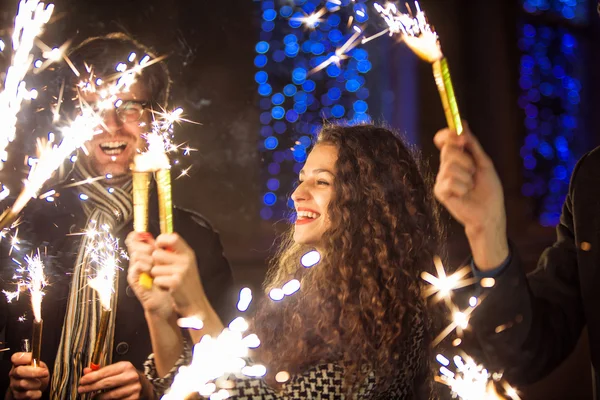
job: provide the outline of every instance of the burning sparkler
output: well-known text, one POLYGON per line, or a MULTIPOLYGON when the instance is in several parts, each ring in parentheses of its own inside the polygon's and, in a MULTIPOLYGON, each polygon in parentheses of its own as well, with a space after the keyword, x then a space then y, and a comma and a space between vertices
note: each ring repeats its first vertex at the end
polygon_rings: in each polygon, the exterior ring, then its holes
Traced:
POLYGON ((14 52, 11 65, 8 69, 3 86, 4 90, 0 93, 0 159, 5 162, 7 158, 6 147, 15 139, 17 116, 20 110, 23 100, 31 97, 31 92, 27 90, 23 80, 31 65, 32 61, 31 51, 33 47, 35 38, 41 33, 44 26, 49 20, 55 7, 52 3, 47 6, 37 0, 21 0, 15 20, 12 42, 14 52))
MULTIPOLYGON (((453 362, 456 367, 456 372, 452 372, 449 368, 450 362, 447 358, 440 354, 435 357, 441 365, 440 370, 440 376, 435 378, 437 381, 446 385, 451 389, 453 395, 457 396, 464 400, 502 400, 503 398, 496 390, 494 381, 501 379, 501 376, 496 377, 497 374, 492 375, 483 366, 476 363, 472 358, 465 355, 464 358, 458 355, 453 358, 453 362)), ((504 395, 514 400, 520 399, 517 392, 509 385, 503 382, 504 395)))
POLYGON ((119 268, 119 252, 118 239, 114 238, 110 233, 110 227, 104 224, 100 229, 90 228, 85 234, 93 239, 90 246, 85 250, 89 252, 91 261, 96 267, 96 273, 95 277, 89 280, 90 287, 96 290, 100 302, 102 307, 100 323, 96 338, 95 344, 91 359, 90 368, 95 371, 99 369, 101 364, 102 352, 106 338, 110 318, 112 310, 111 303, 113 294, 115 290, 115 283, 117 272, 119 268))
POLYGON ((41 307, 43 292, 43 288, 47 285, 44 273, 44 266, 40 258, 39 253, 33 257, 26 256, 27 268, 29 278, 27 285, 30 291, 32 308, 34 317, 33 325, 32 346, 32 366, 38 366, 40 361, 41 344, 42 336, 43 322, 41 314, 41 307))
POLYGON ((218 387, 213 381, 225 375, 232 374, 244 374, 248 376, 258 377, 266 374, 266 368, 261 365, 247 365, 248 349, 257 347, 260 343, 256 335, 243 336, 243 332, 247 327, 247 323, 240 317, 232 322, 216 339, 206 334, 199 343, 194 346, 192 362, 189 366, 181 366, 169 391, 162 399, 182 399, 193 393, 199 393, 208 397, 217 392, 218 387))
POLYGON ((28 290, 31 298, 31 304, 34 318, 33 323, 33 334, 31 343, 32 361, 32 366, 38 366, 40 361, 41 344, 43 323, 41 312, 42 299, 44 294, 43 290, 47 283, 44 271, 44 265, 38 252, 35 256, 25 256, 25 265, 19 264, 16 270, 15 276, 17 287, 16 292, 3 292, 7 298, 8 302, 18 299, 21 291, 28 290))
MULTIPOLYGON (((161 233, 173 233, 172 198, 170 164, 167 152, 176 151, 177 147, 172 143, 173 129, 174 123, 180 121, 183 111, 180 107, 169 113, 155 113, 156 119, 152 122, 153 131, 145 136, 148 143, 148 150, 144 153, 136 155, 132 169, 133 173, 134 213, 134 231, 139 232, 147 232, 149 192, 151 174, 154 173, 159 201, 159 216, 161 233)), ((139 283, 143 287, 149 290, 152 286, 152 277, 146 273, 141 273, 139 283)))
POLYGON ((447 61, 442 52, 438 35, 428 23, 425 14, 420 8, 419 3, 415 1, 415 6, 417 11, 416 15, 400 13, 394 3, 388 3, 385 8, 375 2, 374 7, 382 16, 389 27, 390 34, 401 34, 404 41, 407 45, 419 58, 432 64, 434 77, 443 104, 448 126, 459 135, 463 132, 462 122, 457 104, 447 61))
POLYGON ((426 271, 421 274, 421 278, 431 285, 422 293, 426 297, 434 296, 434 301, 436 302, 444 299, 447 305, 450 307, 451 299, 451 294, 453 290, 472 285, 478 280, 474 278, 465 278, 471 271, 470 267, 466 266, 460 269, 451 275, 447 276, 440 258, 435 255, 434 262, 438 275, 439 276, 435 276, 426 271))
POLYGON ((63 138, 58 146, 54 145, 55 135, 50 133, 47 141, 39 140, 37 148, 39 158, 32 165, 27 178, 24 183, 24 187, 13 205, 0 216, 0 231, 13 223, 30 199, 36 197, 44 184, 62 164, 64 160, 68 157, 77 149, 83 147, 85 142, 90 139, 99 132, 97 129, 101 121, 100 117, 88 108, 84 108, 81 115, 77 116, 71 125, 65 127, 61 131, 63 138))

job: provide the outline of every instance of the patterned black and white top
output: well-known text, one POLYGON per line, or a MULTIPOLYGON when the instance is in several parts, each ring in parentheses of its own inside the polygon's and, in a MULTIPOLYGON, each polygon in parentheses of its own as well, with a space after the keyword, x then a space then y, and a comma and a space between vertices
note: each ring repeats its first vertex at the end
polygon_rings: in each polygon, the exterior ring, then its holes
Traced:
MULTIPOLYGON (((282 385, 281 389, 276 389, 268 385, 264 380, 255 378, 238 378, 232 377, 233 387, 227 389, 230 399, 243 400, 297 400, 311 399, 334 400, 344 400, 348 398, 343 383, 344 367, 334 363, 324 363, 311 368, 299 375, 292 376, 289 381, 282 385)), ((397 378, 393 385, 383 390, 377 387, 377 382, 374 373, 369 374, 364 382, 353 395, 353 399, 383 400, 388 399, 427 400, 433 398, 433 390, 431 384, 432 374, 429 365, 429 355, 423 353, 423 343, 425 332, 425 327, 418 314, 411 328, 411 340, 407 340, 403 347, 404 360, 399 360, 397 378)), ((153 384, 158 395, 164 394, 169 388, 180 366, 191 364, 191 347, 186 344, 182 355, 171 371, 163 378, 158 377, 155 367, 153 355, 150 355, 145 365, 145 373, 147 377, 153 384)))

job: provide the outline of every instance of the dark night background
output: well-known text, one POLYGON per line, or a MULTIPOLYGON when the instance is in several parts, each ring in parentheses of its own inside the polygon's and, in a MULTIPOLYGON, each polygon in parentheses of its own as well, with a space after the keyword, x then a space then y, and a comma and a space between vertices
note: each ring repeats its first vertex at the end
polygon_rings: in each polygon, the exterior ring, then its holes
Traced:
MULTIPOLYGON (((203 213, 221 233, 224 246, 240 286, 247 285, 258 291, 275 234, 283 225, 260 219, 263 161, 259 150, 260 130, 257 86, 255 82, 254 48, 259 38, 261 18, 260 2, 248 0, 217 1, 197 0, 132 0, 114 1, 56 0, 55 21, 41 38, 49 45, 56 46, 71 38, 77 43, 89 36, 121 31, 154 48, 158 54, 169 54, 168 63, 173 81, 172 104, 183 107, 188 117, 202 125, 186 125, 175 131, 179 141, 186 141, 198 151, 185 161, 194 164, 189 176, 174 183, 175 203, 203 213)), ((462 113, 494 161, 504 185, 510 233, 528 267, 533 268, 543 248, 552 242, 555 230, 540 225, 536 216, 537 203, 520 192, 523 182, 523 163, 519 153, 524 139, 523 112, 518 108, 519 70, 518 25, 526 18, 517 0, 423 0, 422 5, 439 33, 453 72, 454 83, 462 113)), ((419 146, 435 172, 438 156, 431 140, 435 132, 446 124, 429 66, 416 60, 402 45, 384 37, 367 45, 374 68, 366 75, 371 92, 370 113, 374 120, 387 123, 401 130, 419 146)), ((583 131, 577 141, 578 156, 600 143, 600 113, 596 112, 599 84, 598 19, 590 3, 590 21, 577 29, 583 47, 589 47, 585 60, 585 85, 581 97, 583 131)), ((576 353, 557 371, 542 382, 524 390, 524 399, 585 399, 591 396, 590 364, 587 355, 587 343, 584 338, 576 353)), ((447 219, 451 234, 450 251, 452 260, 458 264, 468 253, 461 229, 447 219)), ((10 28, 16 8, 16 1, 1 0, 0 29, 10 28)), ((1 182, 18 182, 19 175, 7 169, 0 174, 1 182)), ((6 41, 8 37, 5 30, 1 35, 6 41)))

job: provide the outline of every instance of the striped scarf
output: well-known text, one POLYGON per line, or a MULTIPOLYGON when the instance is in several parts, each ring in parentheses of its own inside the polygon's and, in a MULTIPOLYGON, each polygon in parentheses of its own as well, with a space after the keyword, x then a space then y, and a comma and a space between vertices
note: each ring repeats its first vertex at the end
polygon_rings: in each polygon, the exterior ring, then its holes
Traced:
MULTIPOLYGON (((100 322, 101 306, 96 292, 88 284, 92 262, 90 250, 95 244, 96 238, 82 235, 73 272, 73 276, 70 288, 66 313, 60 343, 55 362, 50 394, 51 399, 78 399, 77 387, 84 368, 89 366, 98 328, 100 322)), ((105 225, 110 226, 110 232, 113 236, 131 220, 133 213, 132 194, 132 184, 131 180, 121 187, 109 188, 104 180, 96 181, 79 186, 81 199, 87 197, 82 203, 87 219, 86 229, 99 229, 105 225)), ((112 360, 116 310, 118 297, 118 274, 117 272, 111 304, 112 310, 106 340, 104 347, 102 365, 109 365, 112 360)), ((78 182, 92 177, 80 163, 76 163, 73 175, 78 182)))

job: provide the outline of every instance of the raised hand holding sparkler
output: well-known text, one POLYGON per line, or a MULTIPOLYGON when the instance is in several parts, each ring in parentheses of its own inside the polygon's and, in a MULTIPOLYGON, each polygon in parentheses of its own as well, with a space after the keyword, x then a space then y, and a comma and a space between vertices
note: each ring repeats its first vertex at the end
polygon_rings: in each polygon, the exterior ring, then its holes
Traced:
MULTIPOLYGON (((148 151, 135 157, 132 167, 133 177, 134 219, 134 231, 139 232, 147 232, 150 179, 152 173, 154 173, 158 194, 160 227, 161 233, 173 233, 171 174, 169 158, 166 153, 176 148, 171 141, 173 125, 180 117, 183 109, 179 108, 170 113, 156 113, 160 116, 153 123, 153 131, 146 135, 148 146, 148 151)), ((152 286, 152 278, 149 274, 144 272, 139 277, 141 286, 149 290, 152 286)))
POLYGON ((390 34, 401 34, 404 41, 407 45, 419 58, 432 64, 434 76, 443 105, 448 125, 456 134, 461 135, 463 130, 462 121, 460 116, 447 61, 442 52, 438 35, 427 22, 425 14, 420 8, 419 3, 415 2, 417 12, 415 16, 400 13, 394 3, 388 3, 385 8, 375 3, 375 7, 388 25, 390 34))

